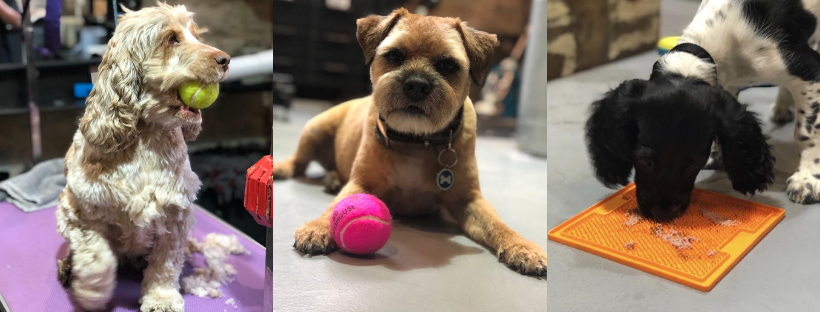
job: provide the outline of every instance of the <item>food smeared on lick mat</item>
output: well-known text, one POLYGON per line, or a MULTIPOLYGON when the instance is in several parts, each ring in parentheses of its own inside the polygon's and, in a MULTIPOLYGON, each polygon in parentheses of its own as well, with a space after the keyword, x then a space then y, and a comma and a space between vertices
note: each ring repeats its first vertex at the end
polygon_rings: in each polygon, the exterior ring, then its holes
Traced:
POLYGON ((657 276, 703 291, 709 291, 773 228, 783 219, 786 212, 782 209, 699 189, 694 190, 689 208, 685 214, 671 222, 660 223, 642 217, 638 210, 634 182, 556 227, 549 232, 549 239, 620 263, 657 276))

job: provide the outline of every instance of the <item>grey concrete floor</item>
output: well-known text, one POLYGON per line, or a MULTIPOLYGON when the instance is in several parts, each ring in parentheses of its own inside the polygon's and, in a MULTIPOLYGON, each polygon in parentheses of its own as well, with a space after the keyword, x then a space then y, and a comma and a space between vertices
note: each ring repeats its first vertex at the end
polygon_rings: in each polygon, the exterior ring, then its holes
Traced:
MULTIPOLYGON (((548 244, 551 289, 549 306, 552 311, 754 311, 817 311, 820 301, 817 291, 820 287, 820 268, 817 264, 820 248, 816 246, 820 238, 820 205, 804 206, 791 203, 784 193, 785 181, 796 168, 798 159, 793 141, 794 122, 778 128, 769 121, 769 107, 776 97, 777 88, 743 90, 740 95, 740 101, 749 105, 764 122, 764 132, 771 137, 770 143, 774 145, 776 181, 765 193, 749 198, 734 191, 724 172, 702 171, 698 177, 697 187, 784 208, 787 216, 710 292, 702 292, 554 242, 548 244)), ((597 181, 590 166, 584 141, 583 126, 587 118, 589 105, 623 80, 638 78, 647 79, 658 56, 655 51, 644 54, 548 83, 549 126, 548 223, 551 229, 612 193, 597 181)))
MULTIPOLYGON (((337 253, 326 256, 304 256, 293 249, 294 232, 302 223, 318 218, 334 197, 324 193, 320 182, 315 179, 323 174, 321 167, 314 163, 308 170, 309 179, 276 181, 273 188, 273 249, 274 311, 547 311, 547 282, 515 273, 500 263, 490 251, 464 236, 454 224, 435 218, 396 219, 391 237, 386 246, 370 259, 355 258, 337 253)), ((547 194, 544 183, 547 166, 546 160, 532 157, 517 150, 513 139, 479 137, 477 141, 477 155, 482 191, 508 225, 525 237, 544 247, 547 243, 547 194)), ((273 160, 283 159, 294 152, 299 134, 309 118, 330 106, 323 102, 297 101, 289 122, 274 122, 273 160)))

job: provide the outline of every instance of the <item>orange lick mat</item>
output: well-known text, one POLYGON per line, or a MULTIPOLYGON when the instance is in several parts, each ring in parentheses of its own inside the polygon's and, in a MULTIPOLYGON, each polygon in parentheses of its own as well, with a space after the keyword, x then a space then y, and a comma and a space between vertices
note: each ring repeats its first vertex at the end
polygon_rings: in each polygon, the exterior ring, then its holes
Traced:
POLYGON ((694 190, 690 206, 685 214, 672 222, 658 223, 639 216, 634 183, 624 188, 549 231, 549 239, 626 265, 702 291, 709 291, 785 216, 785 210, 698 189, 694 190))

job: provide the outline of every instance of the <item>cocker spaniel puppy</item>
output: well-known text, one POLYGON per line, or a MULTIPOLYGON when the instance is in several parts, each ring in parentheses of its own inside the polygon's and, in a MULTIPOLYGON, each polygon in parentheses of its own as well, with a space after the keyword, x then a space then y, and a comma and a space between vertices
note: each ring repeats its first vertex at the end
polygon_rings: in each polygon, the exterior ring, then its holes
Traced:
POLYGON ((773 181, 773 157, 755 115, 727 92, 698 81, 675 76, 654 76, 649 81, 636 79, 624 82, 592 105, 592 113, 586 125, 588 149, 598 179, 607 187, 626 185, 634 167, 638 206, 643 216, 659 221, 669 221, 682 215, 688 207, 697 175, 710 157, 710 148, 714 140, 719 141, 725 170, 732 182, 734 189, 750 195, 763 190, 773 181))
POLYGON ((190 227, 193 223, 192 205, 201 182, 190 167, 186 143, 196 138, 201 128, 200 112, 184 105, 177 93, 178 86, 187 81, 218 83, 228 76, 230 57, 226 53, 200 42, 199 35, 204 31, 199 29, 184 6, 171 6, 161 3, 157 6, 128 12, 122 17, 99 67, 98 78, 87 101, 87 108, 65 158, 67 185, 61 195, 56 215, 58 231, 68 242, 70 251, 66 258, 58 261, 58 278, 69 291, 77 305, 87 310, 102 310, 112 297, 118 263, 126 259, 144 258, 146 263, 141 294, 141 311, 184 311, 184 302, 179 290, 179 279, 184 260, 184 249, 190 227))
POLYGON ((659 220, 670 220, 686 212, 698 170, 706 164, 713 169, 721 160, 736 192, 754 194, 765 190, 774 181, 773 165, 775 160, 756 116, 736 100, 740 87, 770 82, 781 87, 770 117, 775 123, 785 123, 796 119, 794 137, 798 152, 799 164, 795 171, 786 181, 786 196, 795 203, 814 204, 820 202, 820 73, 820 6, 816 1, 734 0, 703 0, 693 20, 684 31, 677 45, 654 64, 649 80, 637 79, 624 82, 592 105, 592 114, 586 126, 588 148, 597 177, 604 185, 613 186, 627 184, 634 168, 639 208, 644 215, 659 220))

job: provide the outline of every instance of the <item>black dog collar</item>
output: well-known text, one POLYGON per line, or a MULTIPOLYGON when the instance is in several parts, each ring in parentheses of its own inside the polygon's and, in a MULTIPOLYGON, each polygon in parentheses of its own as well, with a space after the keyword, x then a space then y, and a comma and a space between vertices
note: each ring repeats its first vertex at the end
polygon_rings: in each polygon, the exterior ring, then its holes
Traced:
MULTIPOLYGON (((683 52, 691 54, 710 64, 715 65, 714 68, 715 83, 718 84, 717 68, 716 63, 708 51, 696 44, 690 43, 681 43, 672 48, 668 53, 677 52, 683 52)), ((653 67, 653 77, 656 73, 660 73, 661 66, 660 61, 656 61, 653 67)))
POLYGON ((395 130, 389 127, 380 114, 378 117, 377 122, 374 130, 377 141, 387 148, 392 149, 404 150, 417 149, 426 149, 431 148, 434 153, 438 153, 442 150, 447 149, 451 141, 451 136, 454 136, 461 129, 463 118, 463 105, 455 117, 446 128, 441 131, 432 134, 424 135, 419 135, 403 133, 395 130))
POLYGON ((668 52, 685 52, 694 55, 699 58, 707 62, 712 64, 716 64, 714 60, 708 52, 703 48, 698 45, 691 43, 682 43, 676 46, 668 52))

